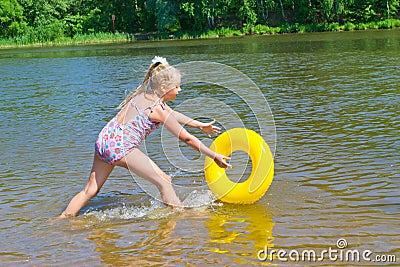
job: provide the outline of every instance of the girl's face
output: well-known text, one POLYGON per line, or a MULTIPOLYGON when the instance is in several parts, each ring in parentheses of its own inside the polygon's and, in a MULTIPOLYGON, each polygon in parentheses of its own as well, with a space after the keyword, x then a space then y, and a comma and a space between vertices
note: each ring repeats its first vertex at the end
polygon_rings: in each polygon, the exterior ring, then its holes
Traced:
POLYGON ((167 91, 164 95, 163 97, 164 101, 171 101, 176 99, 177 94, 181 91, 180 84, 179 84, 177 85, 176 85, 171 88, 167 89, 167 91))
POLYGON ((162 91, 164 92, 163 96, 163 100, 166 101, 170 101, 175 100, 177 95, 181 90, 180 86, 181 84, 181 79, 179 76, 175 76, 170 82, 162 87, 162 91))

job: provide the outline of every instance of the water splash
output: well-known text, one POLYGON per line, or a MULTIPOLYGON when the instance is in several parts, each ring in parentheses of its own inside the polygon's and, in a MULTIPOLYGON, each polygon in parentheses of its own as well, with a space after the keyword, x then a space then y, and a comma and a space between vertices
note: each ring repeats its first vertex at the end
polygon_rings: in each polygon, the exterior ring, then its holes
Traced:
MULTIPOLYGON (((86 212, 86 213, 82 215, 88 218, 97 220, 102 222, 116 220, 126 220, 139 219, 151 215, 155 210, 164 208, 162 204, 154 200, 150 200, 150 205, 146 205, 136 206, 133 204, 126 205, 128 204, 122 202, 122 206, 114 207, 102 210, 94 210, 86 212)), ((165 214, 164 218, 170 214, 165 214)))
POLYGON ((210 206, 214 204, 214 203, 217 199, 216 198, 210 190, 192 190, 186 197, 183 201, 184 206, 188 208, 193 208, 197 207, 210 206))
MULTIPOLYGON (((121 202, 122 205, 105 208, 101 208, 94 210, 88 210, 82 215, 85 219, 100 222, 106 222, 119 220, 154 219, 164 218, 169 216, 174 213, 174 210, 160 202, 156 200, 151 199, 147 205, 142 204, 139 206, 132 203, 121 202)), ((216 201, 217 200, 210 190, 193 190, 187 194, 182 202, 185 208, 206 208, 219 205, 216 201)))

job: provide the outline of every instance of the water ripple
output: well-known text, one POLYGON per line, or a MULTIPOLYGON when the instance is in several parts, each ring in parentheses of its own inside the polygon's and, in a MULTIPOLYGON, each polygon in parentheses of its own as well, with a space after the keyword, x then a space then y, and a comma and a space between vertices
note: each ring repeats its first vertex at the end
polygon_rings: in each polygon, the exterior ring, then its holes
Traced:
MULTIPOLYGON (((398 240, 400 156, 399 109, 400 60, 397 47, 399 37, 391 31, 268 36, 231 39, 176 41, 105 46, 8 50, 0 53, 0 82, 2 90, 0 140, 2 144, 0 182, 0 234, 5 241, 0 247, 0 263, 5 266, 28 265, 99 265, 146 265, 153 264, 188 265, 259 265, 255 254, 266 245, 279 249, 326 249, 334 246, 339 237, 346 238, 352 248, 370 249, 375 252, 400 253, 398 240), (93 144, 98 132, 115 113, 115 107, 140 81, 146 70, 145 66, 155 54, 164 56, 176 63, 194 60, 218 61, 237 68, 256 82, 268 100, 274 114, 277 131, 277 143, 274 180, 266 195, 254 205, 230 205, 210 206, 178 215, 151 202, 125 170, 116 169, 98 196, 92 200, 82 212, 83 216, 69 220, 53 221, 73 195, 81 190, 87 180, 93 155, 93 144)), ((225 90, 209 85, 187 85, 176 103, 201 95, 222 101, 234 109, 248 128, 258 127, 247 105, 238 97, 225 90)), ((203 175, 182 172, 173 167, 158 149, 159 131, 149 139, 150 156, 172 176, 175 185, 205 185, 203 175)), ((201 200, 195 195, 191 201, 201 200)))

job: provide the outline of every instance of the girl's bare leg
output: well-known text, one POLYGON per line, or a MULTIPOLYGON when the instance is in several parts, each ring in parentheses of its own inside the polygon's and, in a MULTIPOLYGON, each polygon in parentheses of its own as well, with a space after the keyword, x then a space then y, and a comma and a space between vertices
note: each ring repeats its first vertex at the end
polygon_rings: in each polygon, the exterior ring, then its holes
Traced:
POLYGON ((86 204, 90 199, 97 195, 103 185, 110 174, 114 167, 114 166, 107 163, 100 159, 98 155, 95 154, 89 180, 85 188, 74 197, 70 202, 66 209, 62 213, 59 217, 65 217, 76 216, 78 213, 86 204))
POLYGON ((164 203, 178 209, 183 207, 182 203, 177 196, 172 186, 171 182, 171 178, 166 174, 146 155, 138 149, 135 149, 132 151, 122 159, 115 164, 121 166, 127 168, 139 176, 147 180, 156 185, 161 194, 162 199, 164 203))

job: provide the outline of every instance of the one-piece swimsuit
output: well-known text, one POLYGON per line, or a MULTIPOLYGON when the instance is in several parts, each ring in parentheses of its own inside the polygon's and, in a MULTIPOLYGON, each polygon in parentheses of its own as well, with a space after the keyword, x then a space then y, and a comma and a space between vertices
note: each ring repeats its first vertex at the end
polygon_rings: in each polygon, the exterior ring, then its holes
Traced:
POLYGON ((150 109, 150 113, 155 106, 160 105, 163 107, 164 103, 159 102, 142 110, 140 110, 132 98, 130 102, 136 109, 138 113, 134 118, 125 123, 118 123, 118 114, 106 124, 99 134, 99 135, 95 144, 95 151, 105 162, 112 164, 121 159, 134 149, 140 146, 144 139, 153 131, 159 127, 160 123, 158 122, 153 122, 144 112, 145 110, 150 109))

